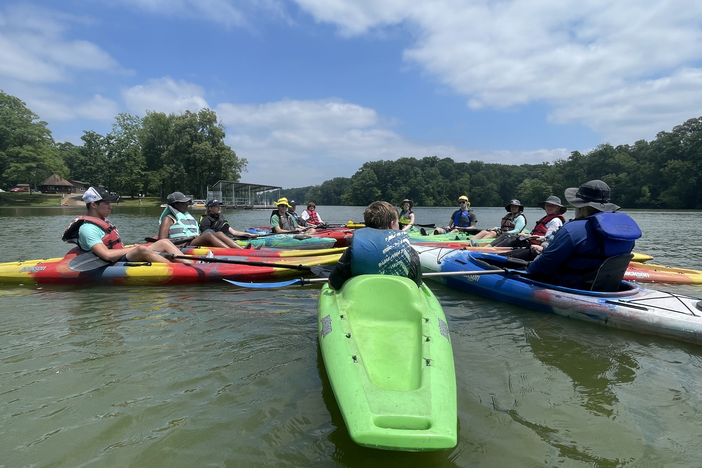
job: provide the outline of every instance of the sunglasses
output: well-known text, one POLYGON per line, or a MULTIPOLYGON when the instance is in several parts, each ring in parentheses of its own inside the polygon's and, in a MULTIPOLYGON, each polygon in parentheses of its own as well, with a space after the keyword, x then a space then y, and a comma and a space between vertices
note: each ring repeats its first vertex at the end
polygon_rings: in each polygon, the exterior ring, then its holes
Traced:
POLYGON ((460 201, 459 204, 465 204, 468 202, 464 201, 460 201))

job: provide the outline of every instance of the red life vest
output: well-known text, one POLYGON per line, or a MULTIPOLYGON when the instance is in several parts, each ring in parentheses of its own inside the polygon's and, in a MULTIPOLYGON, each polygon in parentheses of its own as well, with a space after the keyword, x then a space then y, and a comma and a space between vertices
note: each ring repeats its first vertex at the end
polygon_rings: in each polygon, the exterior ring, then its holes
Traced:
POLYGON ((101 241, 107 246, 108 249, 122 249, 124 247, 116 227, 107 219, 103 220, 99 218, 90 216, 80 216, 72 220, 62 235, 62 239, 64 242, 78 244, 79 234, 79 228, 86 222, 91 223, 96 225, 106 232, 101 241))
MULTIPOLYGON (((566 221, 565 218, 560 214, 556 213, 556 214, 544 216, 544 217, 537 221, 535 226, 531 233, 532 236, 537 236, 542 237, 546 234, 547 230, 547 224, 555 218, 559 218, 564 225, 566 221)), ((530 242, 536 244, 540 244, 541 241, 530 240, 530 242)))
POLYGON ((320 224, 319 218, 318 218, 316 210, 305 210, 308 214, 309 215, 309 219, 307 221, 308 224, 312 224, 315 225, 320 224))

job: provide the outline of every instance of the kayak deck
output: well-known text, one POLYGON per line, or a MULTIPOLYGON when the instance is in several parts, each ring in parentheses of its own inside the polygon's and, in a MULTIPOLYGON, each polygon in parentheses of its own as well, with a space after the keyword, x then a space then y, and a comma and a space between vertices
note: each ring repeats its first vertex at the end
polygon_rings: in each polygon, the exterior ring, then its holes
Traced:
POLYGON ((319 341, 330 382, 351 437, 359 445, 382 449, 416 451, 449 449, 457 444, 457 419, 455 374, 451 344, 446 320, 440 305, 426 285, 419 288, 410 279, 393 276, 363 275, 348 280, 340 292, 324 287, 320 295, 318 319, 319 341))

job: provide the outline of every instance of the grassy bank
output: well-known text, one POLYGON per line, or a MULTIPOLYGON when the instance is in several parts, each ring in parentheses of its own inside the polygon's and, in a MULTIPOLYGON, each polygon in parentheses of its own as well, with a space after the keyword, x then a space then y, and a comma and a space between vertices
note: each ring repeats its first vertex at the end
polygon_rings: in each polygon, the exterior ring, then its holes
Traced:
MULTIPOLYGON (((64 199, 60 194, 48 194, 16 192, 0 192, 0 206, 60 206, 64 199)), ((142 206, 158 206, 165 202, 158 197, 144 197, 142 200, 142 206)), ((139 199, 125 198, 119 202, 119 206, 139 206, 139 199)))

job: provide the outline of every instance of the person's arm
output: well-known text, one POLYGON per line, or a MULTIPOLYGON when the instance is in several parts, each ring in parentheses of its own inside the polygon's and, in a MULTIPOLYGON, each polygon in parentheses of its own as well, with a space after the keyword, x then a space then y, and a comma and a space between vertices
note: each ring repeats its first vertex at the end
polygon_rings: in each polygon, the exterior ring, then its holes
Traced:
POLYGON ((79 230, 79 244, 83 248, 87 247, 96 255, 102 259, 109 262, 113 262, 118 260, 130 250, 129 248, 117 249, 110 249, 102 242, 102 238, 104 235, 104 231, 95 225, 85 223, 79 230))
POLYGON ((470 225, 466 228, 471 229, 477 228, 476 227, 477 223, 477 217, 473 211, 469 211, 470 225))
POLYGON ((446 225, 445 230, 448 231, 452 229, 454 225, 455 218, 458 211, 455 211, 452 215, 449 224, 446 225))
POLYGON ((309 219, 309 215, 307 211, 305 209, 300 216, 303 220, 308 221, 309 219))
POLYGON ((283 230, 280 226, 280 218, 279 214, 276 214, 272 215, 270 224, 272 232, 277 233, 281 233, 288 232, 283 230))
POLYGON ((158 235, 158 239, 169 239, 169 229, 174 223, 174 219, 170 216, 165 216, 162 220, 159 229, 158 235))
POLYGON ((405 231, 411 230, 415 223, 415 217, 414 213, 410 213, 410 223, 403 227, 402 230, 405 231))
POLYGON ((526 223, 525 224, 525 220, 524 216, 519 216, 514 220, 515 226, 515 228, 509 231, 506 231, 502 233, 504 234, 517 234, 521 232, 524 228, 526 223))
POLYGON ((418 253, 413 249, 411 249, 410 258, 410 264, 409 268, 408 277, 414 281, 419 288, 422 284, 422 272, 420 259, 418 253))
POLYGON ((563 225, 562 221, 558 218, 553 219, 547 223, 547 231, 544 235, 543 237, 546 238, 553 234, 560 229, 563 225))
POLYGON ((561 264, 570 257, 574 249, 574 245, 569 232, 560 229, 548 247, 529 266, 527 270, 528 274, 544 275, 550 277, 554 276, 561 264))
POLYGON ((329 277, 328 283, 331 288, 335 290, 339 290, 347 280, 352 277, 351 265, 352 255, 350 246, 344 253, 336 264, 329 277))

